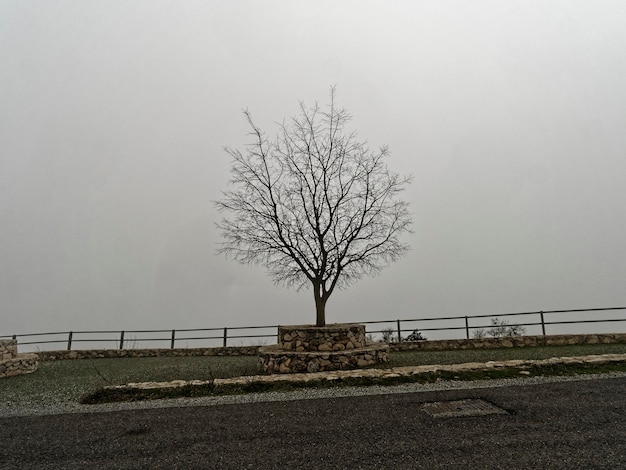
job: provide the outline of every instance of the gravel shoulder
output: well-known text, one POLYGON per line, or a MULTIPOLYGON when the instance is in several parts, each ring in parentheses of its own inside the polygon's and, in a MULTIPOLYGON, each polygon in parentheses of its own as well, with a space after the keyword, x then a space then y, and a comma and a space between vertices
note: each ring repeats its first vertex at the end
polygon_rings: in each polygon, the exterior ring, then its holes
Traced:
POLYGON ((545 384, 564 382, 575 382, 614 378, 626 378, 626 373, 622 372, 568 376, 547 376, 523 377, 512 379, 501 379, 466 381, 445 381, 423 384, 416 383, 385 386, 364 386, 321 388, 314 387, 290 391, 255 393, 207 397, 167 399, 91 405, 83 405, 73 400, 48 402, 45 399, 25 407, 23 403, 13 403, 3 400, 0 404, 0 417, 38 416, 83 413, 96 413, 135 410, 204 406, 214 406, 228 404, 241 404, 353 397, 444 391, 449 390, 464 390, 498 388, 502 387, 545 384))
POLYGON ((626 374, 604 374, 564 378, 558 377, 456 383, 450 382, 428 385, 304 390, 298 393, 191 400, 174 400, 170 403, 158 403, 166 408, 117 410, 103 408, 96 412, 0 418, 0 469, 158 469, 215 468, 228 469, 257 468, 323 468, 464 469, 468 468, 513 469, 551 469, 624 468, 626 464, 626 374), (436 418, 425 412, 423 407, 432 402, 479 399, 501 408, 506 413, 481 416, 436 418))

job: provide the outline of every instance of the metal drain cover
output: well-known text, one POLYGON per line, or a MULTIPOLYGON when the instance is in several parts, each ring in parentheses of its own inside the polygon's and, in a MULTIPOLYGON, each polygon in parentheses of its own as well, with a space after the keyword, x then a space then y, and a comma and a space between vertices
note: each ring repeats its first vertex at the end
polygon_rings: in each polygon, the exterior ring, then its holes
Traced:
POLYGON ((445 417, 457 417, 480 416, 495 414, 508 414, 506 411, 488 402, 478 399, 467 399, 463 400, 426 403, 422 405, 421 409, 431 416, 436 418, 445 417))

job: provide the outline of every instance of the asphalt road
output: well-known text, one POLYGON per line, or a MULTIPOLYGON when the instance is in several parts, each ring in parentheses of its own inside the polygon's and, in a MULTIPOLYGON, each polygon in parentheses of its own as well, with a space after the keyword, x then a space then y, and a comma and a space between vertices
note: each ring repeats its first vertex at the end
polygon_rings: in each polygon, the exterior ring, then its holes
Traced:
POLYGON ((30 469, 277 468, 454 468, 525 469, 626 468, 626 377, 506 387, 292 401, 195 407, 150 409, 116 412, 4 418, 0 419, 0 469, 30 469), (421 409, 425 402, 480 398, 509 412, 483 416, 434 418, 421 409))

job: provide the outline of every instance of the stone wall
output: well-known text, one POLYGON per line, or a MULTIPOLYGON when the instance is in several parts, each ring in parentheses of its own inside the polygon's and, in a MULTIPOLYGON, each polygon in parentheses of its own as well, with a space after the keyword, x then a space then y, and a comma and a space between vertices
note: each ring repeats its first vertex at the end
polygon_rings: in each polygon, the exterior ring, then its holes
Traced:
POLYGON ((362 348, 339 351, 306 351, 300 352, 282 349, 280 345, 268 346, 259 349, 259 362, 265 371, 271 373, 296 373, 305 372, 309 373, 327 371, 352 369, 364 367, 378 363, 388 361, 389 345, 381 343, 375 343, 362 348))
POLYGON ((7 377, 34 372, 38 367, 38 356, 35 354, 17 354, 17 341, 12 339, 11 339, 9 340, 0 340, 0 378, 7 377))
POLYGON ((332 324, 321 327, 310 325, 278 326, 278 344, 259 348, 259 361, 264 370, 272 374, 277 373, 281 374, 306 372, 310 373, 326 371, 352 369, 364 367, 380 362, 388 361, 389 344, 380 343, 366 344, 365 324, 332 324))
POLYGON ((470 339, 438 340, 432 340, 413 342, 390 343, 391 351, 421 350, 430 351, 501 348, 522 347, 552 346, 575 345, 610 344, 626 344, 626 333, 616 333, 614 334, 597 334, 579 335, 521 336, 494 338, 470 339))
POLYGON ((14 358, 17 354, 17 341, 12 339, 7 340, 0 340, 0 361, 14 358))
MULTIPOLYGON (((431 351, 465 349, 546 346, 585 344, 613 344, 619 343, 626 344, 626 333, 618 334, 564 335, 540 336, 527 336, 500 338, 441 340, 433 340, 414 342, 390 343, 391 351, 399 351, 419 349, 431 351)), ((239 355, 256 356, 259 351, 259 346, 246 346, 242 347, 194 348, 159 349, 144 349, 76 350, 42 351, 36 353, 40 361, 129 357, 155 357, 159 356, 168 357, 197 356, 235 356, 239 355)))
POLYGON ((0 378, 8 377, 23 374, 31 373, 37 370, 38 366, 38 357, 34 354, 19 354, 18 356, 12 359, 8 359, 0 362, 0 378))
POLYGON ((353 324, 342 324, 338 325, 328 325, 322 328, 309 325, 287 326, 278 326, 279 346, 285 350, 290 350, 298 352, 309 351, 339 351, 356 349, 366 347, 366 342, 365 325, 353 324))
POLYGON ((172 357, 195 356, 257 356, 259 347, 257 346, 246 346, 242 347, 195 348, 155 349, 111 349, 89 350, 72 350, 42 351, 37 353, 41 361, 48 361, 74 359, 120 358, 125 357, 172 357))

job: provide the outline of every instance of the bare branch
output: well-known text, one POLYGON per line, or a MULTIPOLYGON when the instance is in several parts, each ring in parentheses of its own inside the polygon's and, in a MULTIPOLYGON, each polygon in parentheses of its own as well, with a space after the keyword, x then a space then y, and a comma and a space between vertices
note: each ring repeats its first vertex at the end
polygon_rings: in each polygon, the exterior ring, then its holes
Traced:
POLYGON ((243 110, 254 141, 247 145, 245 153, 229 148, 224 149, 233 159, 230 183, 233 189, 223 192, 223 198, 215 203, 217 208, 228 215, 218 225, 222 232, 223 242, 218 251, 242 263, 264 265, 275 282, 298 288, 313 287, 319 324, 323 324, 326 301, 336 288, 344 288, 365 275, 377 274, 380 270, 406 253, 408 246, 400 241, 402 234, 410 230, 411 219, 407 203, 397 198, 412 179, 391 172, 384 163, 389 151, 384 147, 375 153, 356 138, 356 134, 344 130, 351 117, 345 109, 336 109, 333 87, 328 110, 322 111, 317 104, 309 110, 300 102, 300 114, 281 124, 275 140, 271 142, 253 121, 250 112, 243 110))

